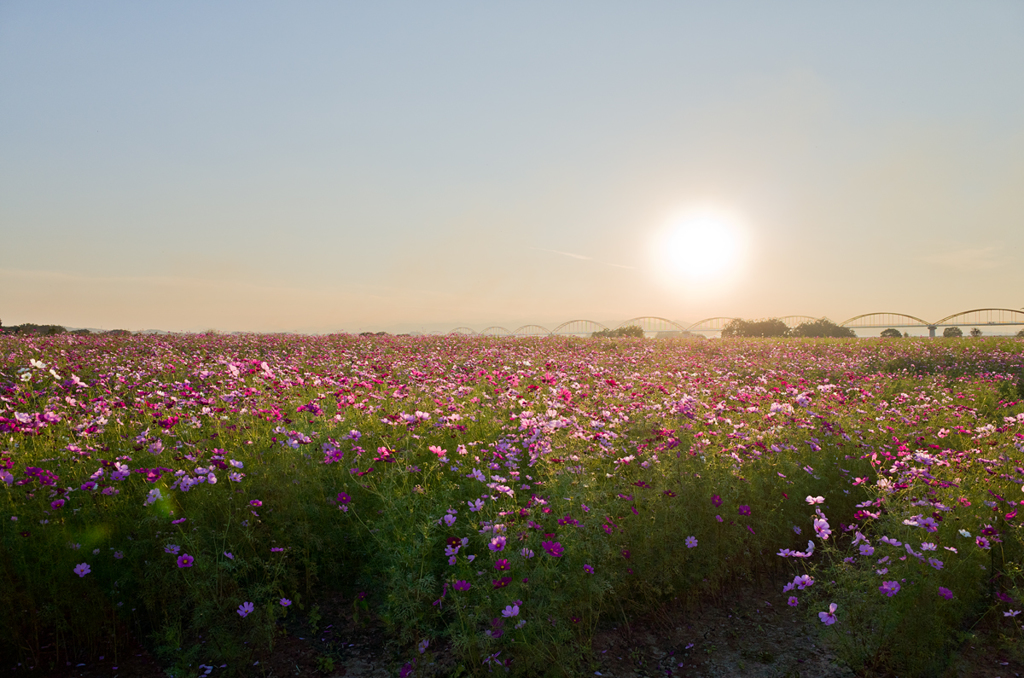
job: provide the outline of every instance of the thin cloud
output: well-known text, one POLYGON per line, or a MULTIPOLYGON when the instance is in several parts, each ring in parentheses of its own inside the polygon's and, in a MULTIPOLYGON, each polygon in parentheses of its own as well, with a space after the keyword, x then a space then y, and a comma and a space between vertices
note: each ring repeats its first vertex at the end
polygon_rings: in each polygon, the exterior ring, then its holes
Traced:
POLYGON ((994 269, 1006 264, 1005 258, 1000 255, 1000 250, 995 247, 986 247, 982 248, 970 248, 924 256, 919 259, 923 262, 933 264, 960 271, 972 271, 994 269))
POLYGON ((602 261, 588 256, 573 253, 554 250, 543 248, 533 247, 534 250, 552 253, 580 260, 591 261, 601 264, 613 267, 627 269, 632 269, 636 267, 631 266, 602 261))

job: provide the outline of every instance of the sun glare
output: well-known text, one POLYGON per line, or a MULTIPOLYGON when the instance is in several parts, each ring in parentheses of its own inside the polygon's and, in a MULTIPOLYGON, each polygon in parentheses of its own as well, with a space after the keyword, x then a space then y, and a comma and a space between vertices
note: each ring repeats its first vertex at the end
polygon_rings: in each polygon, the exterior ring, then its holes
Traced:
POLYGON ((724 283, 739 272, 744 253, 744 243, 742 231, 736 218, 724 213, 706 210, 678 215, 670 219, 663 230, 655 240, 655 255, 661 275, 670 285, 685 282, 696 284, 724 283))

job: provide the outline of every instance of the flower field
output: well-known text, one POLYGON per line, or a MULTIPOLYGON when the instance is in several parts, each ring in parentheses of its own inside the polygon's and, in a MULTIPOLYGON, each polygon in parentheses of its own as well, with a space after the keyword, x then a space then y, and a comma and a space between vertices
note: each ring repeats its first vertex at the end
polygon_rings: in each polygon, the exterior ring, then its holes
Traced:
POLYGON ((254 675, 253 657, 272 648, 290 618, 316 619, 327 593, 341 594, 355 613, 380 619, 403 652, 395 675, 431 675, 431 660, 439 649, 458 657, 463 674, 590 675, 590 640, 604 625, 666 605, 688 606, 739 581, 782 580, 792 614, 808 618, 849 666, 925 676, 941 674, 970 626, 987 619, 1019 653, 1024 595, 1021 524, 1024 519, 1024 342, 1017 340, 755 340, 683 341, 247 335, 65 336, 0 339, 0 586, 0 655, 8 666, 37 666, 44 656, 84 662, 130 638, 142 641, 173 675, 254 675))

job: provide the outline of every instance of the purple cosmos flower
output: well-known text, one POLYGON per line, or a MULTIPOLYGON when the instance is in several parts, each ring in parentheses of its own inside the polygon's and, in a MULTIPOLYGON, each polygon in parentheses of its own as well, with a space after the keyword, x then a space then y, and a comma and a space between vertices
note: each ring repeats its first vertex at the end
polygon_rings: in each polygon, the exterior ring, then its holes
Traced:
POLYGON ((746 516, 751 514, 751 510, 750 506, 746 505, 741 505, 738 509, 738 514, 746 516))
POLYGON ((191 567, 194 561, 193 557, 186 553, 178 557, 177 562, 178 568, 186 568, 191 567))
POLYGON ((790 596, 788 599, 788 605, 794 607, 798 605, 799 603, 798 598, 795 596, 790 596))
POLYGON ((468 581, 464 580, 458 580, 454 582, 453 588, 457 591, 466 591, 470 589, 471 585, 468 581))
POLYGON ((951 590, 942 586, 938 587, 938 592, 940 596, 948 600, 953 599, 953 594, 951 590))
POLYGON ((711 500, 714 506, 719 507, 721 506, 722 502, 721 496, 716 494, 715 496, 714 494, 711 500))
POLYGON ((976 538, 976 543, 980 548, 985 549, 990 549, 990 544, 988 539, 984 537, 980 536, 976 538))
POLYGON ((74 569, 75 574, 77 574, 80 578, 91 572, 90 566, 86 563, 79 563, 74 569))
POLYGON ((874 548, 867 544, 861 544, 859 548, 861 556, 870 556, 874 554, 874 548))
POLYGON ((351 497, 344 492, 340 492, 337 496, 337 501, 341 504, 347 504, 351 502, 351 497))
POLYGON ((245 602, 238 606, 237 612, 240 616, 244 618, 249 614, 254 611, 254 604, 251 602, 245 602))
POLYGON ((285 598, 281 598, 279 602, 282 607, 287 607, 291 605, 292 601, 288 599, 285 598))
POLYGON ((522 556, 527 559, 533 558, 535 554, 531 549, 524 547, 521 551, 522 556))
POLYGON ((553 557, 561 557, 564 553, 564 547, 559 542, 549 541, 542 542, 542 547, 547 554, 553 557))
POLYGON ((251 506, 257 507, 261 507, 263 504, 262 500, 254 499, 249 502, 251 506))
POLYGON ((499 579, 492 580, 493 587, 497 589, 505 587, 512 582, 512 577, 503 577, 499 579))
POLYGON ((685 541, 685 545, 689 548, 694 548, 698 546, 698 539, 694 536, 688 536, 685 541))
POLYGON ((594 568, 590 565, 588 564, 584 564, 583 568, 585 572, 591 574, 594 572, 594 568))
POLYGON ((495 562, 494 567, 496 570, 503 571, 510 569, 510 567, 508 559, 500 559, 495 562))
POLYGON ((65 503, 64 499, 57 499, 52 502, 51 503, 51 507, 54 509, 58 509, 62 507, 65 503))
POLYGON ((837 618, 835 614, 837 607, 836 603, 831 603, 827 612, 819 612, 818 615, 821 621, 826 625, 831 625, 837 622, 837 618))
POLYGON ((891 597, 895 595, 900 589, 900 584, 896 581, 883 581, 882 585, 879 587, 879 591, 888 596, 886 597, 891 597))
POLYGON ((273 547, 269 550, 272 552, 283 552, 285 549, 281 547, 273 547))
POLYGON ((489 549, 494 552, 498 552, 503 550, 506 544, 506 537, 500 535, 491 539, 488 545, 489 549))
POLYGON ((507 605, 502 612, 502 616, 506 618, 510 618, 519 615, 519 605, 507 605))

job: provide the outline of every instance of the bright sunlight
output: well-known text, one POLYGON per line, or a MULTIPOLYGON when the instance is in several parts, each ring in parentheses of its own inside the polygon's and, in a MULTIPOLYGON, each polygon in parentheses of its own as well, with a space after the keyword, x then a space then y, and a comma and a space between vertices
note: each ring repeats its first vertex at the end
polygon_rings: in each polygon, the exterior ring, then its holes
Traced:
POLYGON ((668 220, 666 227, 655 239, 655 256, 658 260, 660 272, 667 282, 716 283, 725 281, 738 271, 744 252, 742 232, 736 217, 719 211, 703 210, 688 212, 668 220))

